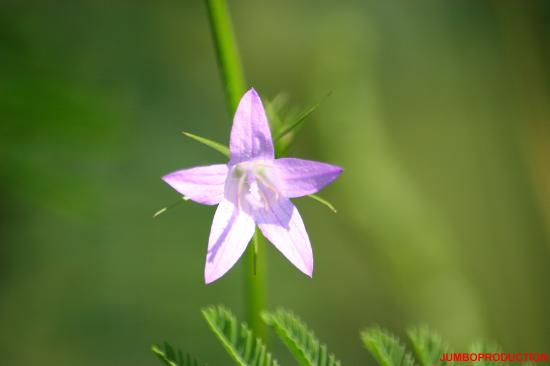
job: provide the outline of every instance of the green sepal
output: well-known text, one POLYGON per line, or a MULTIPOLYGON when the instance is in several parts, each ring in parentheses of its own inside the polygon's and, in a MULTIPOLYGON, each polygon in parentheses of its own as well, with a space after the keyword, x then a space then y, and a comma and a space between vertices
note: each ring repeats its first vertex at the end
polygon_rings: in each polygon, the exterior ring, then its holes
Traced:
POLYGON ((191 133, 183 131, 182 134, 186 136, 215 150, 219 152, 228 158, 229 158, 230 154, 229 148, 226 146, 220 143, 191 133))

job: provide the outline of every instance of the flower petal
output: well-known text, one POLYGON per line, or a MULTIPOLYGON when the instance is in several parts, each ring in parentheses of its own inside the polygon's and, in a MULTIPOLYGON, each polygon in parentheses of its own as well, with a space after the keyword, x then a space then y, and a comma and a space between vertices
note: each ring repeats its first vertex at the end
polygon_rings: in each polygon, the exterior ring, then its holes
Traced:
POLYGON ((207 205, 214 205, 219 203, 222 199, 224 195, 224 185, 228 171, 227 165, 223 164, 198 167, 176 171, 161 178, 173 188, 184 196, 196 202, 207 205))
POLYGON ((264 108, 259 96, 252 87, 241 99, 235 114, 230 139, 230 165, 236 164, 240 162, 255 159, 263 159, 270 160, 274 159, 274 151, 271 133, 264 108))
POLYGON ((215 213, 209 239, 208 252, 207 251, 205 270, 205 282, 208 284, 218 279, 226 273, 237 261, 242 255, 254 233, 255 225, 253 218, 245 212, 237 209, 233 203, 224 198, 220 203, 215 213))
POLYGON ((271 199, 268 208, 256 211, 255 215, 257 224, 265 237, 293 264, 302 272, 311 277, 313 272, 313 257, 312 250, 308 235, 301 217, 297 209, 290 200, 280 196, 279 200, 271 199))
POLYGON ((307 160, 291 158, 284 158, 275 160, 274 164, 279 180, 277 187, 283 196, 291 198, 295 197, 299 197, 315 193, 336 179, 342 173, 343 169, 339 167, 330 164, 307 160))

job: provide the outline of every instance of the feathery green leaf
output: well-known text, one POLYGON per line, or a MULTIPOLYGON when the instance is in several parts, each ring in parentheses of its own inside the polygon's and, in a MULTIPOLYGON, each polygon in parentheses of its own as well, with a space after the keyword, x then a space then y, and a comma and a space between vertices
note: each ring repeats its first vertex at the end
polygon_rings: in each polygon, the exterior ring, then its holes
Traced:
POLYGON ((266 347, 260 339, 255 337, 245 324, 241 323, 240 327, 234 315, 223 306, 216 307, 212 306, 202 310, 203 315, 213 332, 236 363, 241 366, 277 366, 278 364, 267 351, 266 347))
POLYGON ((452 365, 452 362, 443 362, 439 361, 442 354, 449 351, 449 347, 444 343, 439 335, 426 327, 417 327, 408 329, 407 333, 420 366, 448 365, 452 365))
POLYGON ((164 347, 153 345, 151 349, 154 354, 167 366, 204 366, 205 364, 200 363, 188 353, 184 353, 178 349, 177 351, 171 346, 167 343, 164 343, 164 347))
MULTIPOLYGON (((489 353, 490 354, 498 353, 503 352, 501 348, 498 344, 485 342, 486 341, 477 341, 470 345, 469 350, 468 348, 468 353, 485 354, 489 353)), ((496 362, 484 360, 480 360, 475 363, 481 366, 487 366, 500 364, 502 362, 496 362)))
POLYGON ((228 147, 222 144, 206 138, 187 132, 183 131, 182 134, 190 138, 211 148, 219 152, 224 155, 224 156, 229 157, 230 153, 228 147))
POLYGON ((372 354, 378 363, 382 366, 414 366, 414 361, 412 357, 406 350, 397 337, 378 327, 371 327, 373 328, 368 328, 361 332, 361 337, 363 342, 366 347, 372 354))
POLYGON ((274 329, 276 333, 282 341, 302 366, 340 366, 341 364, 333 354, 328 354, 326 345, 322 345, 315 336, 300 319, 290 312, 281 309, 274 312, 263 312, 262 317, 265 322, 274 329))

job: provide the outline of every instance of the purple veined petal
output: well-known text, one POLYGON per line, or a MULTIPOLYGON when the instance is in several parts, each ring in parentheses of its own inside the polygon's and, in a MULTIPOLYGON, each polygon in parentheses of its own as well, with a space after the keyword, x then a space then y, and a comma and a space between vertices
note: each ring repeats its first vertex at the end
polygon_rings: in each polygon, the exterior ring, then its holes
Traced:
POLYGON ((244 94, 240 101, 234 117, 230 138, 230 165, 236 164, 243 161, 259 159, 274 160, 274 151, 272 138, 266 114, 260 98, 255 90, 252 88, 244 94))
POLYGON ((255 211, 256 221, 263 234, 291 263, 308 276, 311 277, 313 272, 313 256, 310 241, 301 217, 297 209, 289 199, 280 196, 279 199, 271 199, 268 206, 261 210, 255 211))
POLYGON ((211 229, 205 268, 205 283, 208 284, 218 279, 226 273, 237 261, 241 257, 253 235, 255 230, 255 224, 253 218, 248 214, 242 210, 238 210, 236 206, 228 200, 222 199, 215 213, 211 229))
POLYGON ((282 158, 274 160, 274 165, 278 179, 277 187, 283 196, 291 198, 295 197, 299 197, 315 193, 319 191, 324 187, 333 181, 343 172, 342 168, 330 164, 307 160, 292 158, 282 158))
POLYGON ((184 196, 196 202, 207 205, 214 205, 219 203, 222 199, 224 195, 224 186, 228 172, 228 167, 224 164, 215 164, 217 165, 204 166, 181 170, 165 175, 162 179, 173 188, 184 196))

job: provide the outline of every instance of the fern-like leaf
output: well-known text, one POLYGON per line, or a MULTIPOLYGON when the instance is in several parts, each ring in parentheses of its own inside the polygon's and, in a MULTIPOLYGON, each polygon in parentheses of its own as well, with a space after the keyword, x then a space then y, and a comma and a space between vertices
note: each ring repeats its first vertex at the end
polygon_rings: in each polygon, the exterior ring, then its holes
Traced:
POLYGON ((278 366, 278 364, 267 350, 266 347, 260 339, 255 337, 245 324, 239 325, 234 315, 228 310, 222 306, 215 307, 211 306, 202 310, 203 315, 212 330, 216 336, 221 342, 225 349, 236 362, 239 366, 278 366))
POLYGON ((440 359, 442 354, 449 351, 448 345, 444 343, 439 335, 426 327, 410 328, 407 333, 420 366, 449 365, 454 364, 451 362, 441 362, 440 359))
MULTIPOLYGON (((468 352, 478 354, 491 354, 503 352, 501 348, 497 343, 491 343, 483 341, 477 341, 470 345, 468 352)), ((488 366, 500 364, 502 362, 497 362, 485 360, 479 360, 477 363, 481 366, 488 366)))
POLYGON ((277 335, 287 347, 301 365, 306 366, 341 366, 340 361, 336 360, 334 355, 328 353, 326 345, 322 344, 300 319, 290 312, 283 310, 279 310, 273 313, 271 312, 263 312, 262 317, 265 322, 274 329, 277 335))
POLYGON ((188 353, 184 354, 181 350, 176 350, 166 342, 163 347, 154 344, 151 349, 154 354, 167 366, 205 366, 205 364, 199 363, 199 361, 193 357, 188 353))
POLYGON ((362 341, 366 347, 372 354, 378 363, 382 366, 411 366, 415 365, 413 358, 406 350, 397 337, 378 327, 373 327, 364 330, 361 334, 362 341))

